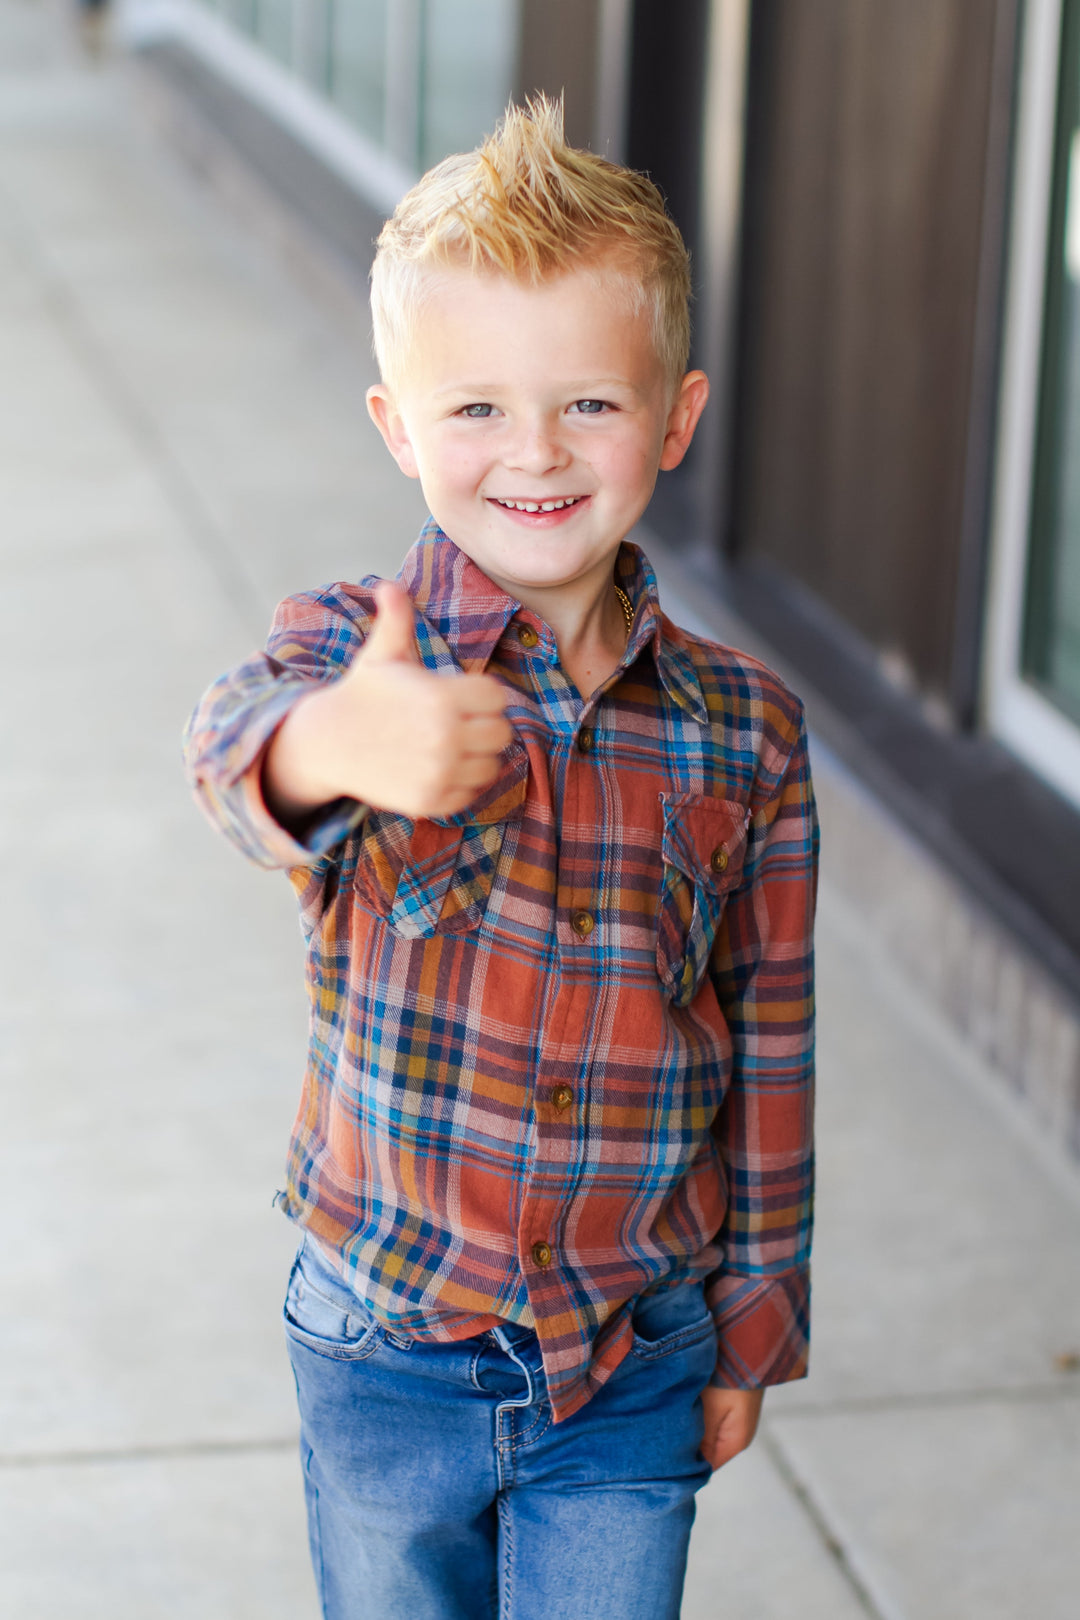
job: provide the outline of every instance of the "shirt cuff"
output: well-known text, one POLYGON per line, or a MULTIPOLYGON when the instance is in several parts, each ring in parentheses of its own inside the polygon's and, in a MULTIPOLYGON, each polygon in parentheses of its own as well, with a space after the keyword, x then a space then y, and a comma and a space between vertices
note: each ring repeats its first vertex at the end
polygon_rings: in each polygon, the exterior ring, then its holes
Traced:
POLYGON ((810 1278, 808 1265, 772 1278, 747 1278, 721 1273, 710 1282, 706 1295, 717 1327, 718 1348, 716 1369, 710 1381, 715 1386, 733 1388, 755 1388, 804 1378, 808 1371, 810 1278))
POLYGON ((312 866, 365 819, 369 807, 349 798, 340 798, 317 808, 291 832, 274 819, 264 800, 261 781, 263 762, 272 738, 294 706, 312 690, 311 681, 295 679, 279 683, 246 718, 242 732, 217 758, 208 750, 208 761, 194 768, 192 778, 197 798, 213 823, 229 834, 246 855, 258 864, 270 868, 312 866))
POLYGON ((262 790, 262 767, 269 737, 262 750, 237 785, 243 800, 243 817, 264 859, 274 866, 291 867, 311 865, 348 836, 367 816, 369 807, 351 798, 339 798, 312 811, 292 833, 276 820, 266 805, 262 790))

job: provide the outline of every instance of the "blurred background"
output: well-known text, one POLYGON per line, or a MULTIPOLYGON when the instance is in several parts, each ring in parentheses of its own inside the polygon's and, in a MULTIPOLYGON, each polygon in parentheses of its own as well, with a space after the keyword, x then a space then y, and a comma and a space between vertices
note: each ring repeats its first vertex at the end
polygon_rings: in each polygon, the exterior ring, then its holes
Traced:
POLYGON ((642 530, 671 617, 767 658, 807 699, 822 820, 820 1193, 812 1376, 769 1396, 761 1440, 702 1493, 685 1619, 1073 1620, 1080 1588, 1080 162, 1080 0, 0 0, 0 610, 6 659, 0 849, 10 921, 0 945, 4 1176, 0 1188, 0 1612, 34 1620, 313 1616, 289 1375, 277 1320, 293 1235, 272 1208, 302 1071, 305 1017, 299 939, 287 884, 247 868, 198 821, 178 769, 178 731, 203 685, 260 641, 279 597, 328 579, 394 572, 424 513, 365 418, 371 359, 365 281, 379 224, 423 168, 488 133, 508 99, 541 89, 564 96, 569 137, 649 172, 662 188, 694 255, 695 351, 714 393, 687 466, 663 478, 642 530))

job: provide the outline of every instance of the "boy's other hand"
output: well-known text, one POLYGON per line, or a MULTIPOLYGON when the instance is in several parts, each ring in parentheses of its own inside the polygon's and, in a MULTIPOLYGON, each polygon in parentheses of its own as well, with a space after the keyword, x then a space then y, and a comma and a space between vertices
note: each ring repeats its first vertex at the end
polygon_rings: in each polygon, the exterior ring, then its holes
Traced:
POLYGON ((416 644, 414 607, 407 593, 394 582, 382 581, 376 589, 377 619, 347 673, 296 705, 273 738, 263 762, 263 787, 269 809, 285 823, 339 797, 349 797, 378 809, 394 811, 416 818, 452 815, 465 808, 498 774, 500 754, 514 736, 503 712, 511 694, 492 676, 435 674, 422 666, 416 644))
POLYGON ((715 1471, 749 1446, 757 1430, 765 1389, 729 1389, 709 1385, 703 1392, 705 1434, 700 1448, 703 1457, 715 1471))

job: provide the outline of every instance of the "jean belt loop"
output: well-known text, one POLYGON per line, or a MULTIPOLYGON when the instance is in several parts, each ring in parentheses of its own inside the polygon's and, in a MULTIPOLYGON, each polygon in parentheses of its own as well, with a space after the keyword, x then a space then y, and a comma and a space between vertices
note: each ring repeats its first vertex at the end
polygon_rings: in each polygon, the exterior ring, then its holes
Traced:
POLYGON ((526 1381, 526 1394, 520 1399, 508 1399, 499 1403, 499 1409, 511 1407, 527 1407, 533 1404, 535 1397, 535 1392, 532 1373, 526 1363, 516 1352, 511 1341, 502 1327, 496 1326, 491 1329, 491 1333, 507 1356, 512 1360, 522 1373, 526 1381))

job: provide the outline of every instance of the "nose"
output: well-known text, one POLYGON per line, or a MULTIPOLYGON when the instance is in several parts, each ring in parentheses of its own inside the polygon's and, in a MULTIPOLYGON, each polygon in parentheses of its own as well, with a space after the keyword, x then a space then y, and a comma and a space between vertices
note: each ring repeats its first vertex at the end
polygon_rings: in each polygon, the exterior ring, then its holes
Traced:
POLYGON ((506 455, 506 464, 514 470, 538 476, 565 468, 569 464, 570 454, 559 435, 557 422, 551 417, 538 415, 523 422, 506 455))

